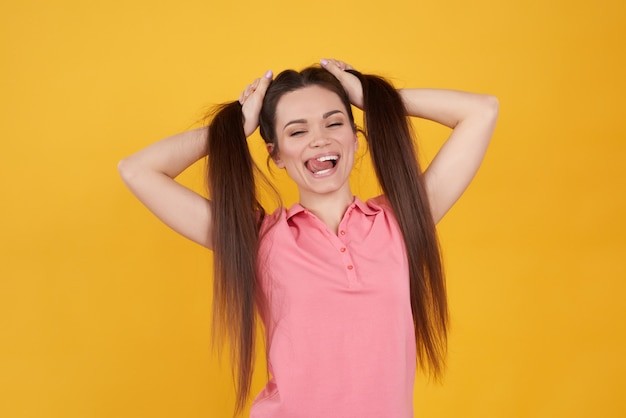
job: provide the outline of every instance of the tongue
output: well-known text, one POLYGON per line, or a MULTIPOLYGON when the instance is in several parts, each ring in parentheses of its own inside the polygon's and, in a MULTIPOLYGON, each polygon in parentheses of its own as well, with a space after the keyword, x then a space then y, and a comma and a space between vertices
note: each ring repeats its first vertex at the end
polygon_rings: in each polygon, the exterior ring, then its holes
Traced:
POLYGON ((329 169, 333 167, 333 162, 329 160, 328 161, 324 161, 322 162, 315 159, 312 159, 308 161, 307 165, 310 171, 314 173, 329 169))

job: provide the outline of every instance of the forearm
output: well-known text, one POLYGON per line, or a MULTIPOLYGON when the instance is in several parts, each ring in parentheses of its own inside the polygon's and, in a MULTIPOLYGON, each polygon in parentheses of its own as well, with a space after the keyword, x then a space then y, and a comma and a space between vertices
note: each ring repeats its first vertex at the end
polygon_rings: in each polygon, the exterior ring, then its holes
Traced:
POLYGON ((140 172, 151 172, 160 173, 172 178, 174 178, 195 162, 206 155, 207 127, 204 127, 174 135, 152 144, 119 162, 119 169, 123 177, 127 177, 140 172))
POLYGON ((498 100, 493 96, 449 90, 421 89, 407 89, 399 91, 409 115, 434 121, 453 129, 449 137, 431 162, 424 174, 425 183, 429 198, 433 219, 438 222, 463 193, 476 173, 483 159, 494 130, 498 114, 498 100))
POLYGON ((399 92, 405 104, 407 111, 410 116, 431 120, 451 128, 455 128, 463 121, 474 118, 481 118, 492 115, 497 109, 498 105, 495 97, 487 95, 465 92, 450 90, 428 89, 401 89, 399 92))
POLYGON ((172 136, 155 143, 120 161, 118 168, 123 181, 134 195, 152 212, 167 225, 184 236, 206 247, 211 249, 211 206, 208 200, 174 180, 176 176, 206 154, 206 134, 207 128, 202 128, 172 136))

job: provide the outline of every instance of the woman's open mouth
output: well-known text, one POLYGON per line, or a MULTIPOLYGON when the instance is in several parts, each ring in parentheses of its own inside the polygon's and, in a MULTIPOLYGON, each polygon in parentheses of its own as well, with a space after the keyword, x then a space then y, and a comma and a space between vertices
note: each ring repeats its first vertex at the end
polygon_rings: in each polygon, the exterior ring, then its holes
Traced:
POLYGON ((331 154, 329 155, 325 155, 310 159, 305 162, 306 168, 314 174, 317 175, 322 175, 327 173, 335 167, 340 156, 336 154, 331 154))

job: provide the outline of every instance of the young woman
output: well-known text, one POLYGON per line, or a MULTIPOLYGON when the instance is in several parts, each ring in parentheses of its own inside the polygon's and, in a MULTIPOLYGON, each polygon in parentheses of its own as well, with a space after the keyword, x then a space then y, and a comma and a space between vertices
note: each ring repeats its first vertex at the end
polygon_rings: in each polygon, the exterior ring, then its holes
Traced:
POLYGON ((480 165, 493 132, 499 107, 495 97, 455 91, 424 89, 396 89, 379 77, 361 74, 339 60, 321 60, 321 67, 310 67, 300 72, 285 70, 273 80, 271 71, 248 86, 237 101, 220 107, 208 127, 179 134, 156 143, 120 162, 120 174, 132 192, 158 217, 177 232, 214 251, 214 329, 228 337, 236 373, 237 413, 245 406, 249 393, 253 363, 255 319, 258 313, 264 323, 270 380, 251 406, 251 417, 373 417, 412 417, 413 382, 417 366, 437 377, 442 373, 446 349, 447 311, 446 294, 435 226, 465 190, 480 165), (267 214, 257 199, 255 179, 258 175, 251 158, 246 140, 258 127, 276 167, 286 170, 299 189, 299 204, 267 214), (366 141, 384 194, 364 202, 351 193, 349 178, 359 143, 350 105, 364 110, 366 141), (453 129, 450 136, 424 173, 419 169, 408 116, 430 119, 453 129), (210 201, 175 182, 174 178, 192 163, 207 155, 210 201))

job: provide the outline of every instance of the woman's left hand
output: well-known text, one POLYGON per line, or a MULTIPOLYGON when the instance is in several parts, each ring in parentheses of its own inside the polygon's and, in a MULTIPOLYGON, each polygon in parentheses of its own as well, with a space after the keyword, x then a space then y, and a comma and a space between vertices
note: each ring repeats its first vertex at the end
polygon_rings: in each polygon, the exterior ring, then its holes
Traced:
POLYGON ((340 82, 347 93, 352 104, 360 109, 363 107, 363 91, 360 79, 345 70, 351 70, 354 68, 345 62, 333 59, 322 59, 320 62, 323 68, 324 68, 336 77, 340 82))

